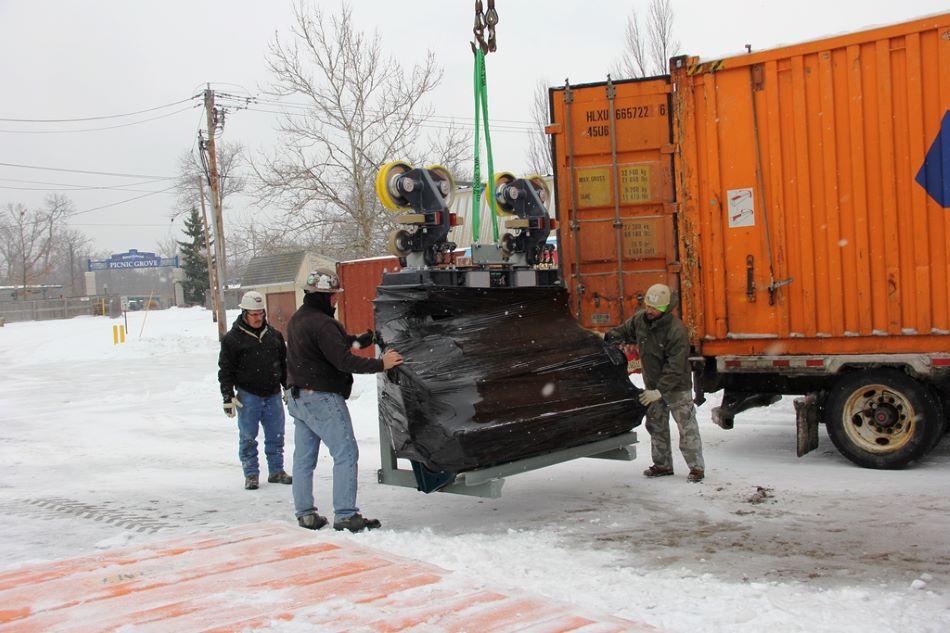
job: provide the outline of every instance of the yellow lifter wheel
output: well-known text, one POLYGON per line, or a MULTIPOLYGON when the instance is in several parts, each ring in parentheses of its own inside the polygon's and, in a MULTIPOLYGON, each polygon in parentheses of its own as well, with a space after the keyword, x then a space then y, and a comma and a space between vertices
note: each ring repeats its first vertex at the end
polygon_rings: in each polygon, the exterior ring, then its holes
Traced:
POLYGON ((440 192, 445 202, 446 207, 449 207, 454 200, 456 191, 456 182, 454 178, 447 168, 442 165, 429 165, 425 168, 434 174, 440 187, 440 192))
POLYGON ((500 172, 495 174, 492 193, 495 197, 496 205, 496 215, 503 217, 509 216, 514 214, 514 209, 510 202, 506 197, 499 195, 499 191, 501 187, 515 181, 515 176, 509 172, 500 172))
POLYGON ((524 178, 533 185, 538 192, 539 197, 546 207, 550 204, 550 198, 551 198, 549 186, 543 177, 539 175, 531 175, 524 178))
POLYGON ((375 193, 384 207, 391 212, 398 212, 402 209, 410 206, 409 202, 402 197, 395 185, 398 177, 413 169, 407 161, 393 161, 383 165, 377 174, 375 182, 375 193))

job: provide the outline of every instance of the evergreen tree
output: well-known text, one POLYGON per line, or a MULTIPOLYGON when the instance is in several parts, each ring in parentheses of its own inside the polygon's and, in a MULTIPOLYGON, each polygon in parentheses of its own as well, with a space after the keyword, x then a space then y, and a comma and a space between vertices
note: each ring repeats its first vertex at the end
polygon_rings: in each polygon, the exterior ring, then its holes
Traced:
POLYGON ((205 246, 203 223, 196 208, 192 207, 184 222, 185 226, 185 234, 188 239, 184 241, 177 241, 181 255, 181 266, 184 271, 183 291, 186 303, 194 305, 204 305, 205 292, 209 289, 208 267, 205 246))

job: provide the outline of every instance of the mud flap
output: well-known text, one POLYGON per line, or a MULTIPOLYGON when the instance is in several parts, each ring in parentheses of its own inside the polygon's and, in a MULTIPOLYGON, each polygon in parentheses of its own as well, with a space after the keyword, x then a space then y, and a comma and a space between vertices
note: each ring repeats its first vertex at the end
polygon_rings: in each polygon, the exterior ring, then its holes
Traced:
POLYGON ((796 414, 797 436, 797 454, 800 458, 818 447, 818 399, 816 394, 808 394, 803 398, 797 398, 793 400, 796 414))

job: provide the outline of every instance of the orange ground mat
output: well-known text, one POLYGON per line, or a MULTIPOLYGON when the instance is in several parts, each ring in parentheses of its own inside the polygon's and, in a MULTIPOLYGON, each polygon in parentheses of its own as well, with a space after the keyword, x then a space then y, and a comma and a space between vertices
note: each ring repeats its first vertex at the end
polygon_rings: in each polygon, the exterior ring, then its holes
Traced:
POLYGON ((531 595, 471 586, 471 581, 439 568, 353 543, 342 537, 327 538, 284 524, 257 524, 25 567, 0 574, 0 631, 108 631, 127 626, 129 631, 242 631, 249 630, 366 631, 437 631, 586 632, 657 631, 653 627, 607 615, 589 614, 584 608, 531 595))

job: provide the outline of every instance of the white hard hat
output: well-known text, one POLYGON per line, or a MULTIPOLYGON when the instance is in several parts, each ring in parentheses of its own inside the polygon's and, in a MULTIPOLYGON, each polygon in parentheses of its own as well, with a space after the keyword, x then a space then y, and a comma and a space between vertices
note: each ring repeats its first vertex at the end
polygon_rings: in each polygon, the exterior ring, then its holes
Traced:
POLYGON ((244 310, 266 310, 266 302, 264 297, 261 293, 254 291, 247 291, 242 297, 239 307, 244 310))
POLYGON ((306 292, 333 293, 343 292, 337 275, 333 270, 325 268, 321 268, 313 271, 309 274, 303 287, 306 292))
POLYGON ((644 302, 646 306, 653 308, 661 312, 666 312, 669 307, 671 299, 671 290, 667 285, 659 283, 651 286, 647 291, 644 298, 644 302))

